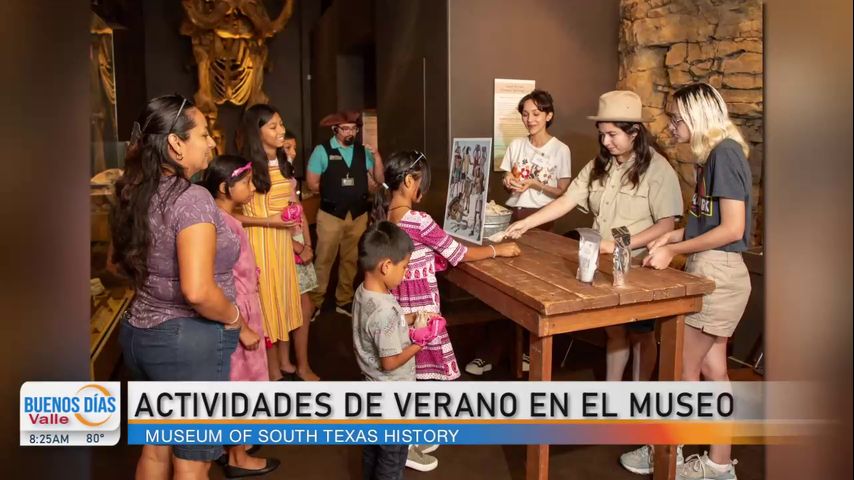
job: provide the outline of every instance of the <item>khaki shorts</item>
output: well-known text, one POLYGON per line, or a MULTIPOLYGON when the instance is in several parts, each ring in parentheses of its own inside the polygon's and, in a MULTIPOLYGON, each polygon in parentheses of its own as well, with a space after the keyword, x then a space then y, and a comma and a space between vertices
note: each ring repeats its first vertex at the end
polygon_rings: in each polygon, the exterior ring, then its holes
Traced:
POLYGON ((685 323, 706 333, 720 337, 731 337, 744 313, 751 291, 751 285, 748 271, 740 253, 711 250, 691 255, 686 262, 685 272, 709 278, 715 282, 716 286, 713 292, 704 296, 702 308, 700 312, 686 316, 685 323))

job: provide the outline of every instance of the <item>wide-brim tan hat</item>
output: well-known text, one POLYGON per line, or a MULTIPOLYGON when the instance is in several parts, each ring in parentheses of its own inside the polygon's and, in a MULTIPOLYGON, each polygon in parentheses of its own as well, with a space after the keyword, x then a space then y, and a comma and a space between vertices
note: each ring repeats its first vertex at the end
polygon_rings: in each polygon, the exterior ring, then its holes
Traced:
POLYGON ((616 121, 625 122, 646 123, 651 121, 651 119, 643 116, 643 108, 641 99, 635 92, 624 90, 616 90, 604 94, 600 96, 599 101, 598 112, 596 116, 587 116, 588 119, 596 121, 616 121))

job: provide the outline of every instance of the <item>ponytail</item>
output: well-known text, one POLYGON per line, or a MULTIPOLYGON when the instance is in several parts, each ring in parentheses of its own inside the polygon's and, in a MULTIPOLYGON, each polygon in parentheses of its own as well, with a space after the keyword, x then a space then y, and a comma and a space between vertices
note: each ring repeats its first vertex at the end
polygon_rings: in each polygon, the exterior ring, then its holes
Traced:
POLYGON ((387 184, 381 183, 376 191, 373 195, 371 212, 369 224, 373 224, 382 221, 387 220, 389 206, 391 198, 391 192, 389 189, 387 184))

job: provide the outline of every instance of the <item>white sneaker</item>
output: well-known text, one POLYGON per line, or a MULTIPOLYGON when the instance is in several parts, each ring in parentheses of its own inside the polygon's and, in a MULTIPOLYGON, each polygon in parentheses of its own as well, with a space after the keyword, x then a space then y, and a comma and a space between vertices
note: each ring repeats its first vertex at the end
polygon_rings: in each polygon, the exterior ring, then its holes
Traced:
POLYGON ((417 445, 413 446, 413 448, 417 448, 421 451, 419 452, 426 454, 431 453, 435 451, 439 448, 439 444, 427 444, 425 445, 417 445))
POLYGON ((737 460, 732 460, 723 471, 712 466, 709 458, 706 452, 702 456, 695 454, 686 459, 683 465, 676 468, 676 480, 737 480, 733 465, 737 464, 737 460))
POLYGON ((522 359, 522 371, 525 372, 529 372, 530 370, 530 363, 529 354, 523 354, 522 359))
POLYGON ((492 370, 492 365, 484 360, 480 358, 476 358, 468 363, 465 368, 465 371, 470 374, 479 376, 483 374, 492 370))
POLYGON ((422 472, 427 472, 436 469, 438 465, 438 459, 432 456, 425 454, 417 448, 409 447, 406 463, 406 467, 422 472))
MULTIPOLYGON (((654 467, 654 448, 650 445, 645 445, 639 448, 621 455, 619 460, 621 465, 627 470, 633 473, 640 474, 649 474, 653 473, 654 467)), ((677 455, 676 464, 681 466, 684 462, 682 450, 682 445, 677 446, 677 455)))

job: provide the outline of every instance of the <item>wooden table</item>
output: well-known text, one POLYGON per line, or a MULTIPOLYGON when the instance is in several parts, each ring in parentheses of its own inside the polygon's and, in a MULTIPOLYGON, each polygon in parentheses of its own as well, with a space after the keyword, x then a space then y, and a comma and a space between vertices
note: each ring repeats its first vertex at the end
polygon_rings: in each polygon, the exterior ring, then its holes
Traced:
MULTIPOLYGON (((460 264, 447 272, 447 280, 460 287, 530 332, 530 380, 551 381, 553 335, 629 323, 642 320, 659 319, 661 339, 659 366, 659 380, 676 380, 680 378, 684 316, 701 310, 703 296, 714 289, 713 281, 672 269, 656 270, 633 266, 629 273, 624 287, 612 287, 612 256, 603 255, 592 285, 581 283, 575 277, 578 265, 578 242, 549 232, 532 229, 517 241, 522 251, 520 257, 492 259, 460 264)), ((526 479, 544 480, 548 478, 549 445, 528 445, 526 479)), ((655 450, 655 480, 675 478, 676 446, 658 446, 655 450)))

